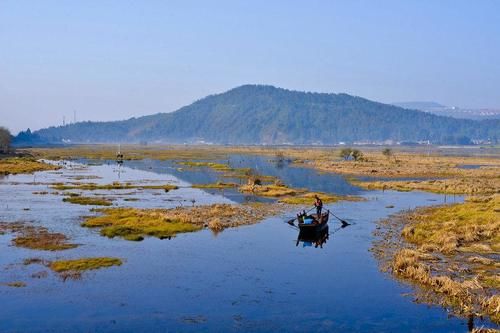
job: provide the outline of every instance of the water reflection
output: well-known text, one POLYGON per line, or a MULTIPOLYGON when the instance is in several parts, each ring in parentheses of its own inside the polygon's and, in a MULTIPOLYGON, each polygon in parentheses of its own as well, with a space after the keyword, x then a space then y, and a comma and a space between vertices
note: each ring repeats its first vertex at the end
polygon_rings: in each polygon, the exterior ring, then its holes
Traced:
POLYGON ((301 242, 303 247, 313 247, 318 248, 318 247, 322 248, 329 238, 329 228, 327 225, 325 228, 317 233, 313 233, 307 232, 303 230, 299 230, 299 233, 297 239, 296 246, 298 246, 301 242))

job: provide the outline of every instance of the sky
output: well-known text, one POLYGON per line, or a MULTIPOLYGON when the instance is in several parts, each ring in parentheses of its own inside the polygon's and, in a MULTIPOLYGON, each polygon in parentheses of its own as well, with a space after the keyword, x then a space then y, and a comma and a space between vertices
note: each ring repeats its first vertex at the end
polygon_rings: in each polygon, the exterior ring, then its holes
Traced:
POLYGON ((421 0, 311 1, 280 0, 214 1, 129 1, 121 0, 49 1, 0 0, 0 124, 15 133, 26 128, 36 129, 73 121, 94 120, 99 121, 116 120, 175 110, 207 95, 222 92, 243 84, 269 84, 293 90, 351 94, 386 103, 406 101, 435 101, 446 105, 473 108, 500 108, 500 1, 421 0))

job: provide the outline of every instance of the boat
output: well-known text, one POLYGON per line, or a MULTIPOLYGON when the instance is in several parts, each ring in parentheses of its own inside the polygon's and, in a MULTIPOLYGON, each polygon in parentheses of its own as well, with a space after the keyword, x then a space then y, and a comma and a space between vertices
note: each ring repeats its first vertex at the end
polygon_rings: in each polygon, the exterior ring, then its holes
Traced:
POLYGON ((316 238, 324 231, 328 228, 328 221, 330 213, 328 209, 327 211, 322 213, 320 217, 316 214, 307 215, 298 217, 298 226, 300 231, 300 235, 304 238, 316 238))

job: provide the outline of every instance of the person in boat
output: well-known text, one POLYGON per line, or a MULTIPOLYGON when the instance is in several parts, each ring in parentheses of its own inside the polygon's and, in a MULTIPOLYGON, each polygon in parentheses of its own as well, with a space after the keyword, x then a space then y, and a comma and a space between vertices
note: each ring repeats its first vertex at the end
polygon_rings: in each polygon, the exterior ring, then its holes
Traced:
POLYGON ((314 206, 316 207, 316 211, 318 220, 319 222, 321 218, 321 214, 323 205, 322 200, 318 197, 320 196, 316 195, 315 196, 316 201, 315 199, 314 206))

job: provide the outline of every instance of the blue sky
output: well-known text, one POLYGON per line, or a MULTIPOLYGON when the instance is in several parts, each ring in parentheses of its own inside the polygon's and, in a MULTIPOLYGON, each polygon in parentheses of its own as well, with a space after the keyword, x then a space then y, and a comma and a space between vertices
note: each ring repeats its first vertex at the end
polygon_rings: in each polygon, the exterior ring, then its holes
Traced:
POLYGON ((500 1, 417 0, 413 1, 254 1, 48 1, 0 0, 0 123, 15 132, 28 127, 33 129, 62 123, 63 115, 68 122, 76 109, 77 120, 114 120, 174 110, 206 95, 221 92, 242 84, 255 83, 269 84, 302 91, 343 92, 383 102, 424 100, 465 107, 481 107, 500 108, 500 1))

